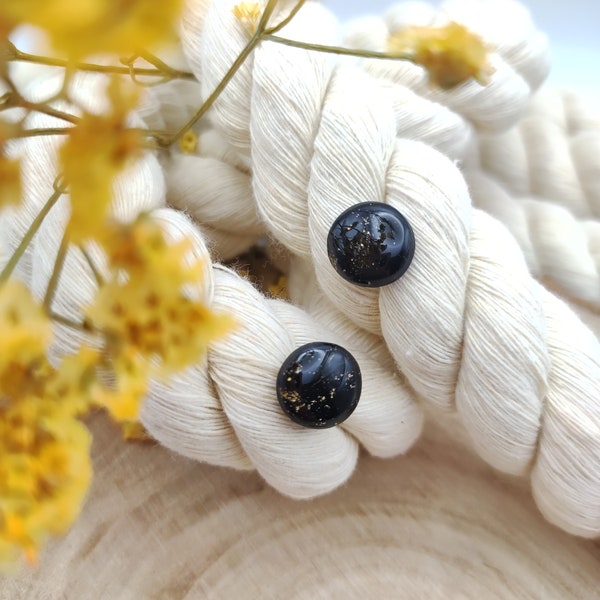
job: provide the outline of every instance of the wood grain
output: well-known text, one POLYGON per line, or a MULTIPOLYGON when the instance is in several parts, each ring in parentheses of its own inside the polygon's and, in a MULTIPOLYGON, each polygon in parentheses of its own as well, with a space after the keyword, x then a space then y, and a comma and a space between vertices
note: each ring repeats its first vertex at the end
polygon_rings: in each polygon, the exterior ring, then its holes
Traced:
POLYGON ((570 537, 545 522, 534 506, 524 482, 498 475, 469 452, 464 443, 442 429, 430 427, 416 448, 406 457, 385 461, 362 455, 357 472, 346 486, 323 498, 300 502, 282 498, 254 473, 237 472, 194 463, 157 446, 125 443, 104 417, 93 418, 95 481, 80 520, 66 537, 51 544, 44 553, 37 568, 0 581, 0 598, 5 599, 247 599, 409 598, 413 599, 492 598, 587 599, 600 598, 600 547, 595 543, 570 537))

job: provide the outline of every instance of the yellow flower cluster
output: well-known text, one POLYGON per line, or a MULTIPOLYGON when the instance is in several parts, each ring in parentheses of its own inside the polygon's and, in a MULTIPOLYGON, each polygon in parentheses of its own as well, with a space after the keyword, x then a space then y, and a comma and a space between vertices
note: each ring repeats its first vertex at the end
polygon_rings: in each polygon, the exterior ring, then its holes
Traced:
POLYGON ((129 162, 139 156, 143 147, 143 137, 141 131, 127 127, 127 115, 136 106, 138 95, 133 91, 123 89, 123 83, 114 77, 107 88, 107 97, 110 107, 108 112, 100 114, 85 112, 76 126, 71 129, 65 142, 60 149, 59 159, 65 182, 69 188, 71 203, 71 214, 68 230, 70 240, 77 243, 101 236, 112 199, 112 188, 114 179, 129 162))
POLYGON ((197 261, 190 261, 191 243, 187 238, 169 245, 159 225, 146 215, 141 215, 134 223, 127 225, 116 224, 107 232, 103 241, 111 267, 110 277, 101 285, 95 298, 86 315, 93 328, 101 331, 106 340, 104 356, 109 362, 116 380, 113 388, 105 389, 99 396, 99 401, 119 421, 135 420, 150 376, 166 377, 196 361, 205 353, 210 342, 230 329, 232 322, 229 317, 215 314, 201 302, 194 299, 189 291, 202 284, 202 265, 197 261))
POLYGON ((73 58, 80 58, 94 53, 113 52, 122 55, 132 55, 140 50, 154 47, 173 36, 173 25, 181 12, 182 0, 122 0, 116 1, 94 0, 3 0, 0 4, 0 30, 13 28, 23 23, 28 23, 43 28, 47 33, 55 48, 73 58))
POLYGON ((93 381, 89 371, 91 354, 85 351, 68 358, 56 370, 47 362, 45 353, 52 336, 51 324, 40 306, 32 298, 26 287, 19 282, 10 280, 0 288, 0 337, 3 341, 3 351, 0 356, 0 564, 13 559, 22 551, 30 561, 35 559, 36 549, 47 535, 65 532, 78 515, 92 475, 89 456, 90 438, 88 431, 76 418, 88 408, 87 397, 93 381))
POLYGON ((134 223, 106 225, 102 239, 110 267, 109 275, 99 287, 96 297, 86 312, 86 329, 102 336, 103 348, 96 350, 83 346, 73 355, 67 356, 56 369, 47 361, 46 352, 52 338, 52 325, 42 306, 34 300, 26 287, 14 279, 0 285, 0 337, 3 341, 3 351, 0 355, 0 564, 16 557, 21 549, 31 561, 44 537, 64 532, 78 515, 91 477, 89 453, 90 435, 78 418, 93 405, 105 407, 116 421, 123 423, 128 437, 143 438, 143 430, 137 421, 139 409, 151 376, 166 377, 200 359, 213 339, 233 326, 230 317, 215 314, 193 295, 202 283, 202 264, 193 258, 191 242, 188 238, 170 244, 158 224, 146 215, 141 215, 134 223), (98 374, 101 370, 105 377, 101 382, 98 374))
POLYGON ((233 14, 240 22, 246 31, 250 36, 255 33, 264 9, 264 3, 254 0, 243 0, 243 1, 235 5, 232 10, 233 14))
POLYGON ((431 84, 447 89, 457 86, 473 78, 482 84, 486 83, 493 70, 488 62, 487 49, 482 39, 470 31, 466 27, 455 22, 451 22, 442 27, 407 27, 392 34, 388 40, 388 50, 391 55, 407 55, 417 64, 422 66, 427 70, 431 84))

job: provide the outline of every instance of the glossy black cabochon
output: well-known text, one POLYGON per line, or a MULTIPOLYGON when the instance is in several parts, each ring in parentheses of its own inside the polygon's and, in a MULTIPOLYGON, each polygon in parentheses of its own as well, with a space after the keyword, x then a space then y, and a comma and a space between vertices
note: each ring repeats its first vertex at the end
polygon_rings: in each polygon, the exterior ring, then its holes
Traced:
POLYGON ((328 428, 339 424, 350 416, 358 404, 362 386, 361 372, 357 361, 347 350, 335 344, 323 342, 314 342, 297 348, 284 362, 277 377, 277 398, 284 412, 295 422, 306 427, 317 428, 328 428))
POLYGON ((332 225, 328 234, 327 245, 329 260, 340 276, 353 284, 369 287, 379 287, 387 285, 399 279, 407 270, 413 258, 415 249, 415 240, 412 228, 404 216, 392 206, 376 202, 366 202, 352 206, 341 214, 332 225))

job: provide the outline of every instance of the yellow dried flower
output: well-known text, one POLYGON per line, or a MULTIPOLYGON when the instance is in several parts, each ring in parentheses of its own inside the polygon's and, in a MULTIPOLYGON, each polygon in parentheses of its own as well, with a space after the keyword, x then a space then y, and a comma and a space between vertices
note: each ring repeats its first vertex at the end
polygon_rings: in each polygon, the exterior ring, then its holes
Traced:
POLYGON ((251 0, 244 0, 233 7, 232 12, 239 21, 250 36, 255 33, 264 9, 264 3, 259 1, 251 0))
POLYGON ((95 403, 106 409, 116 422, 131 423, 138 419, 140 407, 148 387, 148 380, 150 372, 149 365, 142 355, 133 348, 126 346, 117 351, 116 355, 112 357, 111 371, 115 378, 114 384, 97 391, 95 398, 95 403))
POLYGON ((114 389, 102 392, 99 402, 105 405, 116 420, 131 420, 137 417, 139 405, 146 391, 148 377, 152 375, 168 376, 196 361, 206 352, 208 344, 231 327, 232 321, 229 317, 215 314, 202 303, 191 298, 185 291, 201 285, 202 265, 190 259, 191 242, 187 238, 171 245, 167 242, 159 225, 143 214, 131 225, 115 225, 105 238, 104 242, 111 267, 110 277, 100 287, 94 301, 87 310, 86 315, 92 325, 106 336, 105 354, 111 362, 111 366, 116 378, 114 389))
POLYGON ((135 421, 125 421, 120 424, 123 437, 126 441, 137 442, 151 442, 155 440, 148 433, 141 422, 133 420, 135 421))
POLYGON ((48 398, 55 399, 57 406, 54 413, 66 417, 74 417, 86 414, 90 408, 93 396, 99 386, 96 371, 101 361, 101 356, 98 350, 92 349, 82 345, 75 354, 65 356, 57 369, 53 369, 48 373, 44 382, 44 395, 48 398))
POLYGON ((46 351, 52 336, 51 323, 40 305, 34 301, 28 289, 21 282, 10 280, 0 287, 0 336, 3 341, 3 351, 0 357, 0 562, 16 558, 21 550, 32 561, 40 544, 49 535, 64 532, 79 513, 91 476, 89 455, 90 439, 89 433, 76 417, 89 407, 88 393, 94 385, 93 369, 98 356, 94 351, 83 349, 75 355, 65 359, 56 370, 46 360, 46 351))
POLYGON ((46 349, 52 337, 52 330, 51 323, 41 306, 33 299, 29 290, 24 284, 16 280, 9 280, 0 286, 0 338, 2 342, 2 352, 0 352, 0 390, 6 390, 19 389, 27 383, 27 375, 40 361, 45 355, 46 349))
POLYGON ((40 27, 46 31, 54 47, 73 58, 78 58, 95 53, 112 52, 122 55, 131 55, 140 50, 155 46, 174 37, 173 32, 182 8, 182 0, 120 0, 116 2, 104 0, 3 0, 0 4, 0 24, 5 23, 14 26, 23 23, 29 23, 40 27))
POLYGON ((392 34, 388 40, 388 52, 392 55, 408 55, 415 63, 424 67, 428 71, 430 83, 445 89, 449 89, 463 83, 472 78, 482 84, 486 84, 493 70, 488 61, 487 50, 483 40, 464 26, 455 22, 450 22, 442 27, 407 27, 392 34))
POLYGON ((137 93, 125 93, 119 80, 114 78, 108 87, 107 94, 110 104, 110 111, 105 114, 84 113, 76 126, 71 129, 66 141, 60 149, 59 158, 65 183, 69 186, 71 205, 71 214, 68 226, 69 239, 74 243, 78 243, 101 236, 112 198, 113 179, 124 169, 128 162, 139 156, 143 147, 143 137, 140 131, 127 127, 126 121, 129 111, 135 107, 137 100, 137 93))
POLYGON ((90 449, 90 434, 80 422, 73 418, 63 419, 53 427, 57 434, 46 425, 52 421, 52 405, 41 396, 27 401, 22 400, 15 402, 7 409, 0 412, 0 562, 14 560, 22 550, 30 561, 34 560, 38 548, 47 536, 62 533, 70 526, 79 514, 91 478, 90 449), (9 428, 18 423, 23 429, 28 426, 28 438, 15 445, 9 428))
POLYGON ((193 130, 189 129, 183 135, 179 140, 179 146, 182 151, 186 154, 192 154, 196 153, 198 146, 198 137, 193 130))

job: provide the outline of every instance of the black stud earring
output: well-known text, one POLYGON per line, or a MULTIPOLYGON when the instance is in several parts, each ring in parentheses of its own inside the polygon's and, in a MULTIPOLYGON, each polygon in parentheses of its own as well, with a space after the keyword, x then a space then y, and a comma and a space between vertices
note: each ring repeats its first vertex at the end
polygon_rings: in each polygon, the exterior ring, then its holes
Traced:
POLYGON ((360 368, 354 357, 345 349, 335 344, 322 342, 314 342, 297 348, 284 362, 277 377, 277 398, 284 412, 295 422, 306 427, 317 428, 328 428, 339 424, 349 417, 358 404, 362 385, 360 368))
POLYGON ((328 256, 331 263, 341 277, 354 284, 369 287, 379 287, 387 285, 399 279, 407 270, 413 258, 415 249, 415 240, 413 230, 404 216, 392 206, 376 202, 366 202, 352 206, 341 214, 331 226, 327 240, 328 256))

